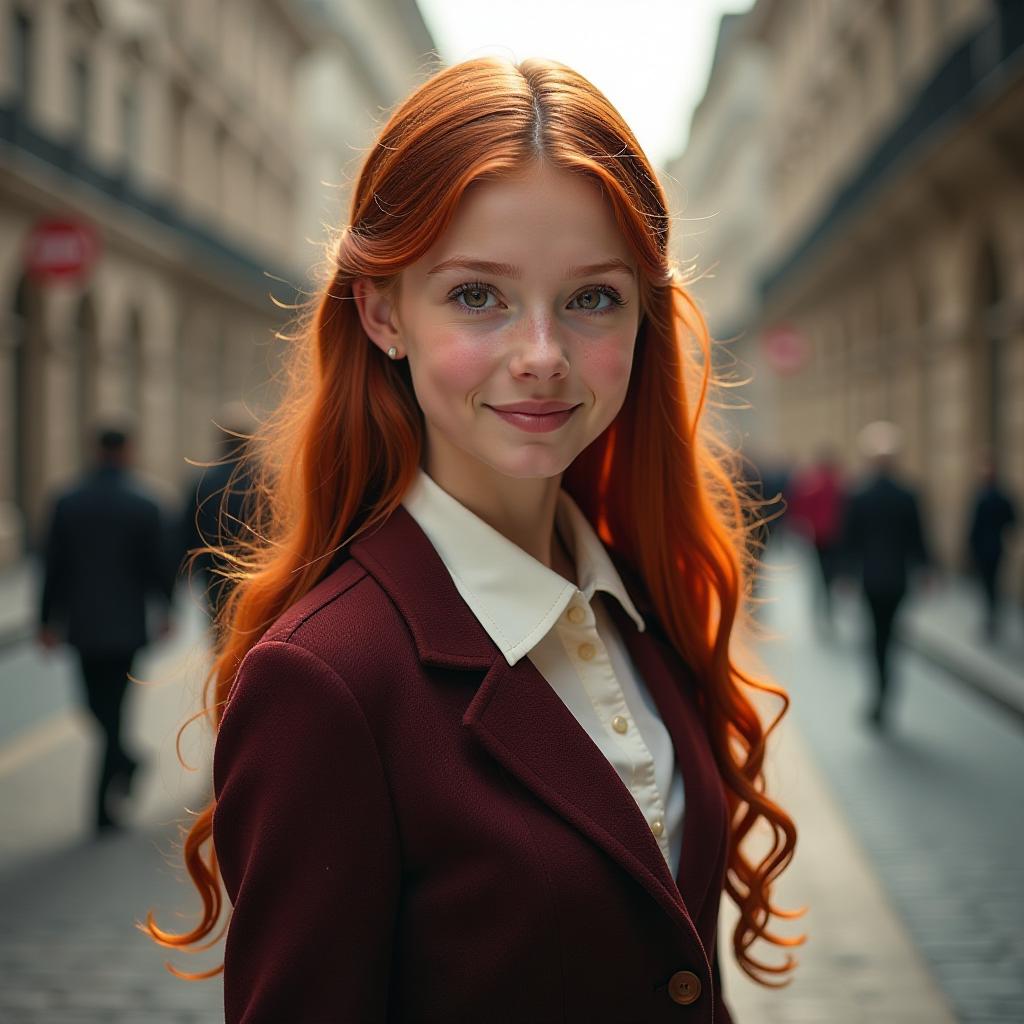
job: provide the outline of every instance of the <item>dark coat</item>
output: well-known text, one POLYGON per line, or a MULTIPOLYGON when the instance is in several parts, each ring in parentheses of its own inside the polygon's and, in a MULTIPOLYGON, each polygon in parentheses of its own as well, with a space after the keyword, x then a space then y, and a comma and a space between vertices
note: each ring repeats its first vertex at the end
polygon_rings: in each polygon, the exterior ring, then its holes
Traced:
POLYGON ((249 516, 251 477, 247 463, 237 454, 203 470, 188 488, 178 528, 177 570, 190 572, 207 593, 211 611, 215 611, 226 594, 224 578, 215 570, 224 566, 223 562, 209 552, 200 552, 190 567, 185 561, 189 551, 223 543, 229 544, 240 535, 246 538, 245 525, 249 516))
POLYGON ((64 627, 68 644, 88 654, 124 654, 139 649, 148 642, 146 612, 148 595, 153 595, 169 607, 173 586, 166 562, 166 539, 159 505, 128 472, 110 465, 90 472, 81 483, 61 495, 54 504, 45 546, 40 623, 55 628, 64 627))
POLYGON ((844 528, 844 548, 852 568, 860 573, 865 591, 898 596, 906 591, 909 569, 927 564, 929 559, 917 498, 913 492, 884 473, 875 477, 853 495, 848 504, 844 528))
POLYGON ((993 482, 979 489, 975 498, 968 538, 968 543, 973 561, 979 566, 997 565, 1002 558, 1005 532, 1016 523, 1016 510, 1010 497, 993 482))
POLYGON ((377 531, 353 544, 348 558, 274 624, 243 660, 218 733, 214 761, 216 853, 233 911, 226 942, 224 980, 227 1024, 282 1022, 530 1022, 731 1024, 717 975, 716 930, 730 831, 725 789, 708 743, 694 680, 661 632, 641 585, 619 565, 626 587, 648 625, 642 634, 614 600, 607 603, 672 737, 687 792, 681 860, 674 878, 641 811, 615 771, 527 656, 511 667, 461 598, 432 544, 401 505, 377 531))

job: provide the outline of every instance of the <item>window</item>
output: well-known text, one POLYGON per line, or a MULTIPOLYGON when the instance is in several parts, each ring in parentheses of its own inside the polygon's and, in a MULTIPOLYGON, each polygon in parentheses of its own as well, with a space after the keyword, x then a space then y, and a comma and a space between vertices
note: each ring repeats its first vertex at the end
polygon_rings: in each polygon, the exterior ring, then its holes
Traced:
POLYGON ((71 97, 70 107, 74 113, 73 133, 80 146, 84 146, 89 134, 90 122, 90 68, 86 54, 81 52, 72 57, 70 79, 71 97))
POLYGON ((137 166, 139 151, 139 107, 137 89, 137 84, 130 79, 122 89, 120 105, 121 121, 122 151, 124 168, 128 173, 137 166))
POLYGON ((12 76, 17 92, 18 99, 24 104, 31 90, 33 61, 32 60, 33 36, 33 27, 31 19, 22 11, 15 10, 12 37, 12 76))

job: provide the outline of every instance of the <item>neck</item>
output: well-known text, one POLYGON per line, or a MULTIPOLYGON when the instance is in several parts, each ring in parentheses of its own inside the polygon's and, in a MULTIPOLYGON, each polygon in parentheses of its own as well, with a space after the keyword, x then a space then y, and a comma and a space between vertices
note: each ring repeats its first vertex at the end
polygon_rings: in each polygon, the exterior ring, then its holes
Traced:
POLYGON ((557 539, 555 516, 562 473, 551 477, 511 478, 470 457, 454 458, 450 456, 432 457, 429 453, 422 467, 439 486, 494 529, 538 561, 569 579, 576 579, 572 560, 557 539))

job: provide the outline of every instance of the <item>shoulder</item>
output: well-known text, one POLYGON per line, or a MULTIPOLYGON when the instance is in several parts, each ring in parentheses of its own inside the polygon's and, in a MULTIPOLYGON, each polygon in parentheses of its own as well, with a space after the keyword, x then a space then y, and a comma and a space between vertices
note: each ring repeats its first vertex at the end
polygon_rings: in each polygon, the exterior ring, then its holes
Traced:
POLYGON ((419 667, 419 660, 408 624, 379 583, 358 561, 348 558, 273 622, 243 660, 263 661, 263 649, 271 648, 276 651, 272 659, 280 668, 282 660, 293 665, 295 673, 303 674, 315 663, 327 673, 341 678, 368 711, 387 702, 390 692, 419 667))
POLYGON ((120 501, 142 513, 153 515, 159 514, 160 504, 156 494, 143 479, 126 473, 117 483, 111 493, 115 494, 120 501))
POLYGON ((872 498, 874 485, 869 482, 861 482, 852 490, 849 496, 849 504, 854 509, 860 509, 872 498))
POLYGON ((346 595, 369 577, 366 569, 352 559, 348 559, 326 576, 298 601, 286 610, 267 630, 260 639, 260 643, 272 641, 293 642, 305 647, 303 642, 319 627, 329 627, 332 621, 340 616, 348 617, 360 610, 359 600, 346 599, 346 595))

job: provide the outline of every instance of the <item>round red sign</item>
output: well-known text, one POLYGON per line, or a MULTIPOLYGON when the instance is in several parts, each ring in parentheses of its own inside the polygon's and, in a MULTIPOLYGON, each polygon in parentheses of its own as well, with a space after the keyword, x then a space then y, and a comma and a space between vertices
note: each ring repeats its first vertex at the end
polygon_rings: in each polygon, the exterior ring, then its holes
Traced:
POLYGON ((805 336, 792 327, 787 325, 776 327, 764 332, 761 337, 762 348, 767 362, 776 373, 786 375, 799 372, 807 363, 810 353, 809 346, 805 336))
POLYGON ((99 243, 94 227, 85 222, 68 219, 51 218, 38 221, 27 235, 25 246, 25 269, 27 274, 38 279, 59 279, 80 278, 88 275, 92 268, 98 255, 99 243))

